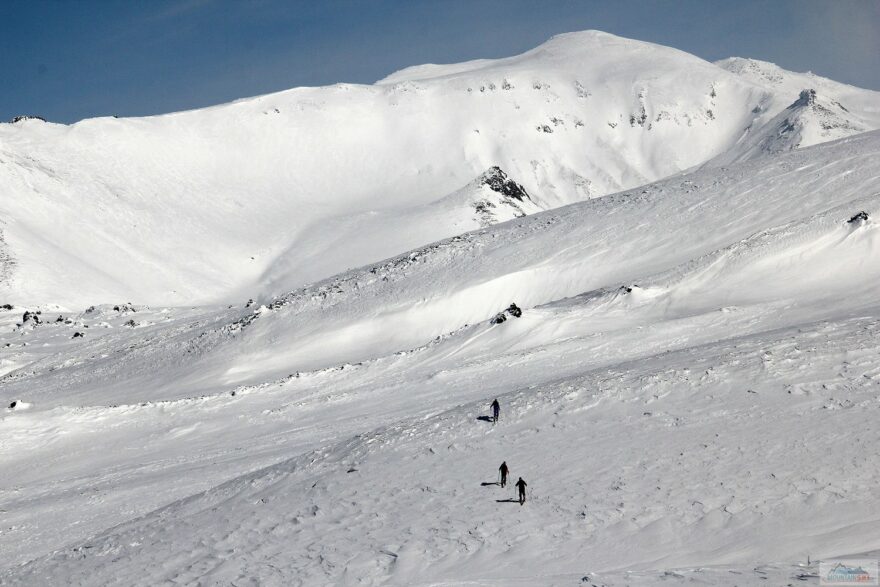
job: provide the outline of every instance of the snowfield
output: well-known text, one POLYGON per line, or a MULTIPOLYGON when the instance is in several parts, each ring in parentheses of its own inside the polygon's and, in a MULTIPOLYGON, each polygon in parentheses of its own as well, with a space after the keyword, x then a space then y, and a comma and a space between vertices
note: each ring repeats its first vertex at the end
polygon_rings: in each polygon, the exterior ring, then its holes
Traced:
POLYGON ((0 585, 594 585, 819 585, 819 561, 845 557, 879 558, 880 268, 880 143, 877 94, 755 61, 733 59, 711 64, 674 50, 590 32, 559 36, 531 52, 508 59, 405 69, 372 86, 301 89, 209 109, 138 120, 94 120, 67 127, 28 120, 0 128, 0 174, 15 197, 5 197, 0 279, 11 306, 0 313, 0 585), (537 111, 566 120, 548 133, 533 126, 537 111), (512 485, 520 475, 528 484, 527 502, 517 504, 512 485), (502 460, 511 467, 511 487, 496 484, 502 460), (502 404, 499 423, 486 418, 494 397, 502 404), (512 302, 524 312, 496 320, 512 302), (384 138, 351 129, 389 130, 384 138), (698 118, 713 99, 713 118, 698 118))
POLYGON ((371 86, 343 84, 318 88, 300 88, 195 111, 132 119, 98 118, 67 126, 31 119, 0 126, 0 219, 0 299, 17 304, 55 303, 73 310, 114 299, 158 306, 237 302, 259 294, 274 295, 468 230, 481 222, 473 198, 451 197, 495 165, 524 188, 538 209, 548 209, 639 186, 710 161, 746 160, 880 128, 880 94, 811 75, 787 72, 769 63, 735 59, 713 64, 678 50, 593 31, 560 35, 518 57, 446 66, 424 66, 403 70, 371 86), (809 104, 801 104, 801 92, 815 90, 809 104))

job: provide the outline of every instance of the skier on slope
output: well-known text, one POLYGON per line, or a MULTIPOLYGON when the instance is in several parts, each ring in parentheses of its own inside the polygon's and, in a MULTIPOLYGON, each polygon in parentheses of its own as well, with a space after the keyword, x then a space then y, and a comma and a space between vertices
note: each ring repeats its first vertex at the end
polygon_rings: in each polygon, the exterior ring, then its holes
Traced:
POLYGON ((525 481, 520 477, 515 485, 518 491, 518 497, 520 505, 524 504, 526 496, 526 492, 525 489, 527 485, 525 481))
POLYGON ((500 474, 500 484, 502 488, 506 486, 507 478, 509 473, 509 469, 505 460, 499 468, 500 474))
POLYGON ((491 406, 493 414, 493 423, 497 422, 499 417, 500 409, 500 405, 496 397, 492 403, 491 406))

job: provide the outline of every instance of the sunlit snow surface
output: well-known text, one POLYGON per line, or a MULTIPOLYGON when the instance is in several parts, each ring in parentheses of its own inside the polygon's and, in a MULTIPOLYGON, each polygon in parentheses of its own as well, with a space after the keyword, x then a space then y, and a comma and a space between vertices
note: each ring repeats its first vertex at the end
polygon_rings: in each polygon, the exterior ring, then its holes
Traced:
POLYGON ((880 133, 872 132, 784 154, 702 171, 478 230, 245 307, 99 306, 87 313, 42 305, 41 324, 21 323, 24 307, 2 312, 2 405, 19 404, 0 413, 0 583, 12 585, 310 585, 337 584, 444 585, 753 585, 818 584, 816 560, 849 555, 878 556, 878 419, 880 407, 880 133), (522 508, 494 482, 502 459, 528 482, 529 497, 522 508), (514 301, 524 314, 493 326, 489 320, 514 301), (495 396, 502 405, 497 425, 480 419, 495 396))
POLYGON ((752 159, 880 128, 880 94, 753 60, 733 59, 713 64, 681 51, 593 31, 561 35, 520 56, 461 64, 408 68, 374 84, 299 88, 200 110, 143 118, 98 118, 66 126, 33 119, 0 126, 0 302, 22 304, 57 303, 76 311, 92 304, 118 300, 168 306, 237 302, 260 295, 273 295, 482 226, 475 205, 487 195, 471 182, 495 165, 527 189, 538 209, 548 209, 640 186, 701 164, 721 165, 752 159), (802 91, 816 91, 812 103, 798 105, 802 91))

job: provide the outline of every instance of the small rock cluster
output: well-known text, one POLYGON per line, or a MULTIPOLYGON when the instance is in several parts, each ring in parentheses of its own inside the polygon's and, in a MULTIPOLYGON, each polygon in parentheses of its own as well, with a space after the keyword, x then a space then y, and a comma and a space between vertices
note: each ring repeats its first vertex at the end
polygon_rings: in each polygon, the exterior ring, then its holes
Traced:
POLYGON ((521 201, 525 199, 531 199, 523 186, 508 178, 507 174, 499 166, 492 166, 481 176, 481 185, 487 185, 491 190, 506 196, 521 201))
POLYGON ((503 311, 497 314, 491 319, 490 324, 501 324, 507 320, 507 314, 513 317, 518 318, 522 316, 522 311, 515 303, 511 303, 509 307, 503 311))

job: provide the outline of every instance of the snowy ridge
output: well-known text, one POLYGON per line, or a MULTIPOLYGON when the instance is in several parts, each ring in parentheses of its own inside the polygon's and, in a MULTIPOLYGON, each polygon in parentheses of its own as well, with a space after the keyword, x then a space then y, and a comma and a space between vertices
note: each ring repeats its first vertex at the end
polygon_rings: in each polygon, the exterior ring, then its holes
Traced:
MULTIPOLYGON (((4 584, 67 583, 152 585, 170 582, 293 584, 570 584, 586 577, 597 584, 692 584, 725 585, 732 574, 783 584, 800 577, 815 583, 816 559, 877 551, 875 480, 880 468, 866 431, 879 410, 880 254, 880 134, 876 131, 804 149, 674 177, 634 190, 530 215, 454 237, 270 298, 229 308, 157 309, 119 304, 53 319, 59 309, 43 308, 41 324, 20 329, 23 307, 0 312, 5 356, 19 366, 0 379, 0 401, 29 404, 0 414, 0 475, 16 481, 0 495, 6 531, 0 538, 7 562, 0 579, 4 584), (530 484, 527 505, 510 504, 508 492, 492 485, 501 459, 530 484), (497 426, 477 419, 496 395, 504 408, 497 426), (489 319, 514 301, 523 315, 492 325, 489 319), (853 461, 848 475, 840 476, 840 454, 853 461), (36 458, 47 467, 25 467, 36 458)), ((471 187, 502 183, 494 169, 471 187)))
MULTIPOLYGON (((879 94, 808 76, 735 60, 713 64, 674 49, 589 31, 559 36, 519 56, 447 66, 425 66, 396 73, 372 86, 341 84, 320 88, 300 88, 194 111, 137 119, 100 118, 65 126, 33 119, 0 125, 0 179, 8 195, 0 204, 4 227, 9 271, 0 280, 0 298, 17 304, 54 303, 75 309, 117 298, 155 305, 185 305, 245 300, 258 294, 273 295, 394 254, 469 229, 468 211, 434 206, 495 165, 524 187, 537 209, 548 209, 649 183, 723 155, 751 136, 763 137, 771 120, 798 99, 800 91, 814 87, 821 104, 835 104, 835 132, 800 132, 801 139, 774 145, 770 152, 880 127, 879 94), (362 225, 376 233, 402 235, 398 242, 365 247, 362 225)), ((482 217, 482 224, 507 217, 482 217)))
POLYGON ((327 265, 343 268, 362 265, 392 256, 428 243, 537 212, 543 209, 533 202, 524 188, 512 179, 498 166, 493 166, 469 183, 454 192, 428 204, 394 210, 342 215, 304 232, 290 248, 278 255, 276 260, 259 279, 271 291, 283 291, 288 284, 305 280, 316 281, 325 276, 327 265), (311 253, 306 256, 301 254, 303 248, 311 253), (390 226, 397 227, 392 233, 387 232, 390 226))
POLYGON ((741 142, 723 154, 710 161, 708 165, 725 165, 730 163, 768 156, 866 131, 868 127, 850 117, 846 107, 834 100, 824 100, 818 97, 815 90, 809 89, 801 92, 798 100, 753 133, 750 126, 741 142))
MULTIPOLYGON (((274 377, 392 353, 415 347, 435 337, 486 320, 513 301, 527 308, 598 289, 634 283, 722 251, 771 227, 780 227, 834 210, 828 221, 849 228, 845 221, 862 209, 874 214, 876 194, 870 196, 880 174, 875 158, 878 148, 878 133, 870 133, 832 145, 818 147, 769 162, 755 162, 720 171, 710 169, 647 186, 634 193, 623 193, 532 216, 442 241, 381 263, 354 270, 248 308, 237 307, 181 327, 180 337, 157 339, 159 354, 168 343, 197 351, 187 357, 188 370, 203 380, 205 367, 192 359, 220 344, 229 356, 220 363, 228 382, 245 383, 252 372, 261 382, 270 371, 274 377), (268 344, 278 348, 266 354, 268 344), (244 340, 235 343, 239 331, 244 340)), ((104 368, 131 373, 122 356, 117 356, 104 368)), ((85 362, 81 368, 94 378, 95 366, 85 362)), ((182 372, 175 379, 187 380, 182 372)))

